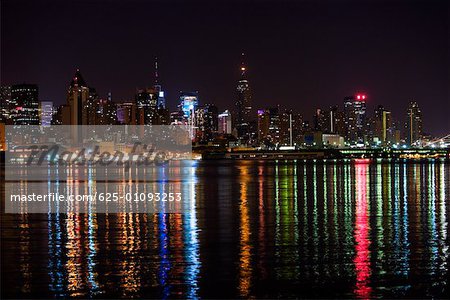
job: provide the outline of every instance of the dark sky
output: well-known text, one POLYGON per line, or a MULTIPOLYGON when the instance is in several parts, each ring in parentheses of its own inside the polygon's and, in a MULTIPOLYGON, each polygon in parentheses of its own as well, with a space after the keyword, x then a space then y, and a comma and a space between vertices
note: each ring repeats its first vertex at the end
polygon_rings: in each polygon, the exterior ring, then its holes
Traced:
POLYGON ((392 110, 395 116, 403 121, 408 101, 415 99, 423 109, 425 130, 436 135, 450 133, 449 1, 244 1, 213 1, 203 2, 181 1, 114 1, 110 0, 80 1, 1 0, 1 84, 27 82, 39 84, 41 100, 50 100, 60 104, 65 103, 67 87, 76 68, 80 68, 85 80, 103 96, 110 90, 114 100, 132 99, 136 88, 153 84, 153 57, 159 56, 160 80, 166 93, 169 106, 175 108, 179 90, 199 90, 201 103, 216 103, 220 109, 231 108, 235 99, 235 91, 241 52, 246 52, 253 97, 254 107, 259 108, 280 104, 298 111, 310 118, 315 107, 327 107, 333 104, 342 105, 343 97, 359 91, 367 93, 370 114, 378 103, 392 110))

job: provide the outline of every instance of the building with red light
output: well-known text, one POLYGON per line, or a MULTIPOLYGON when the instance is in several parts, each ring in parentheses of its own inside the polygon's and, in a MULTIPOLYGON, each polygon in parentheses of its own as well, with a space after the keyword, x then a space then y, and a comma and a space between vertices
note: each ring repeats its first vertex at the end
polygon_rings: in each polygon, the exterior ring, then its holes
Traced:
POLYGON ((366 102, 367 96, 364 94, 357 94, 357 95, 346 97, 344 99, 344 119, 346 130, 345 139, 347 143, 352 144, 357 144, 364 143, 364 129, 366 122, 366 102))

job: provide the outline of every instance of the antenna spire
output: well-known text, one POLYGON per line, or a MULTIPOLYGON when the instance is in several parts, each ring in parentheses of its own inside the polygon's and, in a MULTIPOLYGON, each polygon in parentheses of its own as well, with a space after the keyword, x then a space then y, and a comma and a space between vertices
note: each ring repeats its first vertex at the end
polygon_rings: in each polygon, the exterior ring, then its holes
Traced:
POLYGON ((241 76, 244 77, 246 72, 245 59, 245 54, 246 53, 242 52, 241 57, 241 65, 240 69, 241 73, 241 76))
POLYGON ((159 58, 155 57, 155 85, 158 85, 158 59, 159 58))

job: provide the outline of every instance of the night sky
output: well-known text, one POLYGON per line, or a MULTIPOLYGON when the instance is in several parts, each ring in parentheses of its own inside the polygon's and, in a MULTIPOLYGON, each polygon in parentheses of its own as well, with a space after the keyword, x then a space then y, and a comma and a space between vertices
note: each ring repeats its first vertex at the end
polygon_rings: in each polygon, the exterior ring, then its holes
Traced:
POLYGON ((246 53, 254 107, 263 108, 278 104, 295 109, 310 120, 315 107, 327 107, 333 104, 342 106, 343 98, 358 91, 367 93, 370 114, 376 105, 381 104, 393 111, 395 117, 403 121, 408 101, 415 99, 423 109, 425 131, 438 136, 450 132, 449 1, 242 1, 238 2, 224 1, 193 2, 181 1, 110 1, 77 1, 1 0, 1 85, 25 82, 36 83, 40 86, 40 99, 65 104, 67 88, 76 68, 80 69, 89 86, 95 87, 102 97, 110 90, 115 101, 133 98, 136 88, 153 85, 154 57, 158 55, 160 81, 166 93, 166 99, 171 109, 175 108, 179 90, 197 90, 200 94, 200 103, 216 103, 220 110, 232 107, 235 100, 241 52, 246 53))

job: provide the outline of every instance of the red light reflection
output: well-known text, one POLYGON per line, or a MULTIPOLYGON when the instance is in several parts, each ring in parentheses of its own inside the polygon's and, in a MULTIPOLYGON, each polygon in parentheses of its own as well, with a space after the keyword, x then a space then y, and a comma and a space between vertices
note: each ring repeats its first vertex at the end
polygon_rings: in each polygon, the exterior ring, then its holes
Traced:
POLYGON ((370 252, 369 248, 370 244, 368 210, 366 187, 366 179, 368 168, 368 164, 355 164, 356 190, 356 215, 354 236, 356 244, 355 245, 355 251, 356 255, 354 260, 356 275, 356 285, 354 290, 356 297, 366 299, 370 298, 371 291, 370 282, 371 269, 370 266, 370 252))

